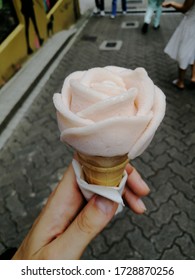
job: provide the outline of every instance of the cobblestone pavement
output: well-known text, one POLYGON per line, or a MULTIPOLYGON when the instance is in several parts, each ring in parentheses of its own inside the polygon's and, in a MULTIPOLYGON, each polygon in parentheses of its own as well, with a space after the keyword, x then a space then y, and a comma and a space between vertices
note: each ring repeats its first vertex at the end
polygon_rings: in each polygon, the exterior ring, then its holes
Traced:
MULTIPOLYGON (((163 13, 161 27, 157 32, 150 27, 148 34, 143 36, 140 31, 143 20, 143 15, 118 16, 113 22, 109 17, 101 18, 91 18, 74 44, 49 79, 3 149, 0 153, 0 253, 9 247, 18 246, 24 237, 46 201, 49 194, 53 189, 67 166, 71 162, 72 150, 60 143, 54 107, 52 103, 53 92, 60 92, 64 78, 74 70, 84 70, 97 66, 115 65, 133 69, 140 66, 144 67, 154 82, 163 90, 167 97, 167 109, 165 119, 158 130, 152 143, 144 154, 132 162, 147 181, 151 189, 150 195, 144 199, 148 211, 143 215, 137 215, 126 209, 114 218, 106 228, 88 247, 83 255, 83 259, 194 259, 195 223, 195 188, 194 184, 195 174, 195 120, 195 92, 189 90, 179 91, 170 84, 177 74, 177 65, 163 53, 164 47, 181 18, 178 14, 171 15, 163 13), (122 48, 118 51, 99 51, 99 45, 106 39, 118 39, 123 41, 122 48), (140 24, 139 29, 121 29, 121 22, 137 20, 140 24)), ((189 78, 189 71, 186 78, 189 78)))

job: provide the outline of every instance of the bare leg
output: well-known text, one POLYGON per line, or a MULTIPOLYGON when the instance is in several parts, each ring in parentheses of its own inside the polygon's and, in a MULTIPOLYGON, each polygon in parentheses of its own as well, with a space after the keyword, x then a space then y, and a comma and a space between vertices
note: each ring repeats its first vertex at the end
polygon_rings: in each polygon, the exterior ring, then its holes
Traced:
POLYGON ((177 87, 183 89, 184 87, 184 81, 186 70, 179 68, 178 69, 178 78, 175 84, 176 84, 177 87))
POLYGON ((194 82, 195 82, 195 61, 193 65, 191 65, 191 73, 192 71, 191 76, 191 81, 194 82))

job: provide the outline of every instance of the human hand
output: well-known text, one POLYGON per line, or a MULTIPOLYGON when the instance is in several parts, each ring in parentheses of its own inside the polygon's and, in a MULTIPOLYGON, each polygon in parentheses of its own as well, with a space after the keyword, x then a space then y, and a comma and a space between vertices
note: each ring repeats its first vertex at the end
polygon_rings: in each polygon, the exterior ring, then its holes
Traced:
POLYGON ((173 7, 172 6, 172 2, 163 2, 162 5, 162 7, 167 8, 173 7))
MULTIPOLYGON (((47 203, 19 248, 13 258, 15 260, 42 259, 79 259, 86 247, 97 234, 102 231, 114 215, 118 206, 117 203, 97 195, 94 195, 87 204, 77 185, 75 175, 71 164, 56 188, 49 198, 47 203)), ((149 189, 136 170, 129 164, 127 164, 126 169, 128 176, 126 186, 124 190, 123 197, 126 205, 139 214, 143 213, 146 209, 140 197, 147 195, 149 193, 149 189)))

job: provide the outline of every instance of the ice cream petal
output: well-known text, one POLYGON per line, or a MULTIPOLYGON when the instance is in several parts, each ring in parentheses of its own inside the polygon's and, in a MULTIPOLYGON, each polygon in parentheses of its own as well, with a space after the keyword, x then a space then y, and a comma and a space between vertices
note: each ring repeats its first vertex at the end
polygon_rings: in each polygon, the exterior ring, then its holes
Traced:
POLYGON ((137 68, 133 71, 127 71, 129 70, 120 73, 124 80, 127 88, 136 87, 138 91, 137 97, 135 103, 136 101, 137 111, 137 115, 145 115, 149 112, 150 112, 153 105, 154 95, 154 85, 151 79, 149 78, 147 73, 144 68, 137 68))
POLYGON ((108 156, 122 155, 128 153, 129 150, 131 150, 136 141, 140 136, 143 132, 152 118, 151 114, 147 115, 149 116, 117 117, 119 118, 109 119, 84 127, 74 128, 67 129, 61 133, 61 141, 65 142, 69 144, 75 148, 79 152, 91 155, 104 156, 108 156))
POLYGON ((89 69, 83 76, 80 80, 81 83, 88 86, 89 87, 94 83, 101 83, 106 80, 109 81, 109 80, 115 83, 117 86, 125 88, 125 84, 119 75, 116 74, 118 73, 115 73, 105 68, 100 68, 96 67, 96 68, 89 69))
POLYGON ((157 129, 165 114, 166 107, 165 96, 163 92, 156 86, 155 87, 155 94, 153 108, 153 117, 147 128, 131 149, 129 153, 129 158, 132 159, 133 159, 141 154, 147 147, 150 143, 157 129))
POLYGON ((71 73, 69 76, 68 75, 64 81, 62 88, 62 99, 65 106, 69 107, 70 105, 72 93, 70 85, 70 80, 75 79, 73 80, 77 80, 79 79, 83 76, 86 71, 78 71, 71 73))
MULTIPOLYGON (((127 71, 127 69, 122 67, 116 66, 106 66, 105 69, 110 70, 108 71, 114 72, 120 75, 120 73, 125 72, 123 71, 127 71)), ((134 70, 128 69, 128 71, 132 71, 134 70)))
POLYGON ((107 95, 104 94, 86 86, 85 86, 77 80, 70 80, 70 86, 72 90, 71 103, 70 107, 72 112, 75 113, 79 112, 79 111, 83 110, 89 106, 106 98, 107 98, 107 95))
POLYGON ((58 115, 57 113, 59 127, 60 131, 62 131, 66 128, 74 127, 78 127, 88 125, 93 123, 93 121, 91 120, 81 118, 75 114, 70 111, 64 104, 62 99, 62 95, 58 93, 55 93, 53 97, 53 101, 56 109, 57 109, 58 113, 58 115))
POLYGON ((95 122, 99 121, 113 117, 124 116, 132 116, 136 114, 136 109, 134 105, 134 101, 136 96, 137 90, 136 88, 133 88, 128 91, 116 96, 105 99, 91 106, 84 110, 79 112, 78 114, 81 118, 85 118, 93 120, 95 122))
POLYGON ((126 88, 121 87, 117 86, 114 82, 110 81, 104 81, 101 83, 93 83, 91 86, 91 88, 101 93, 103 93, 109 96, 115 96, 121 94, 125 91, 126 91, 126 88))

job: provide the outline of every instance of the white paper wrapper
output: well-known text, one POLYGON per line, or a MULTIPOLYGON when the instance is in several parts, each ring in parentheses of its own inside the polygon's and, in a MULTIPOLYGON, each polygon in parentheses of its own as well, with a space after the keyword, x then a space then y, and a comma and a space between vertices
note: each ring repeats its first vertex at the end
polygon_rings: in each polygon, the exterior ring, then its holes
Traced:
POLYGON ((124 204, 122 197, 123 190, 125 186, 127 179, 127 175, 126 171, 124 171, 124 175, 118 187, 98 186, 97 185, 89 184, 84 180, 84 178, 81 166, 80 166, 79 162, 74 159, 73 159, 72 163, 78 185, 82 193, 87 201, 95 194, 97 194, 109 199, 119 204, 116 214, 122 211, 124 204))

